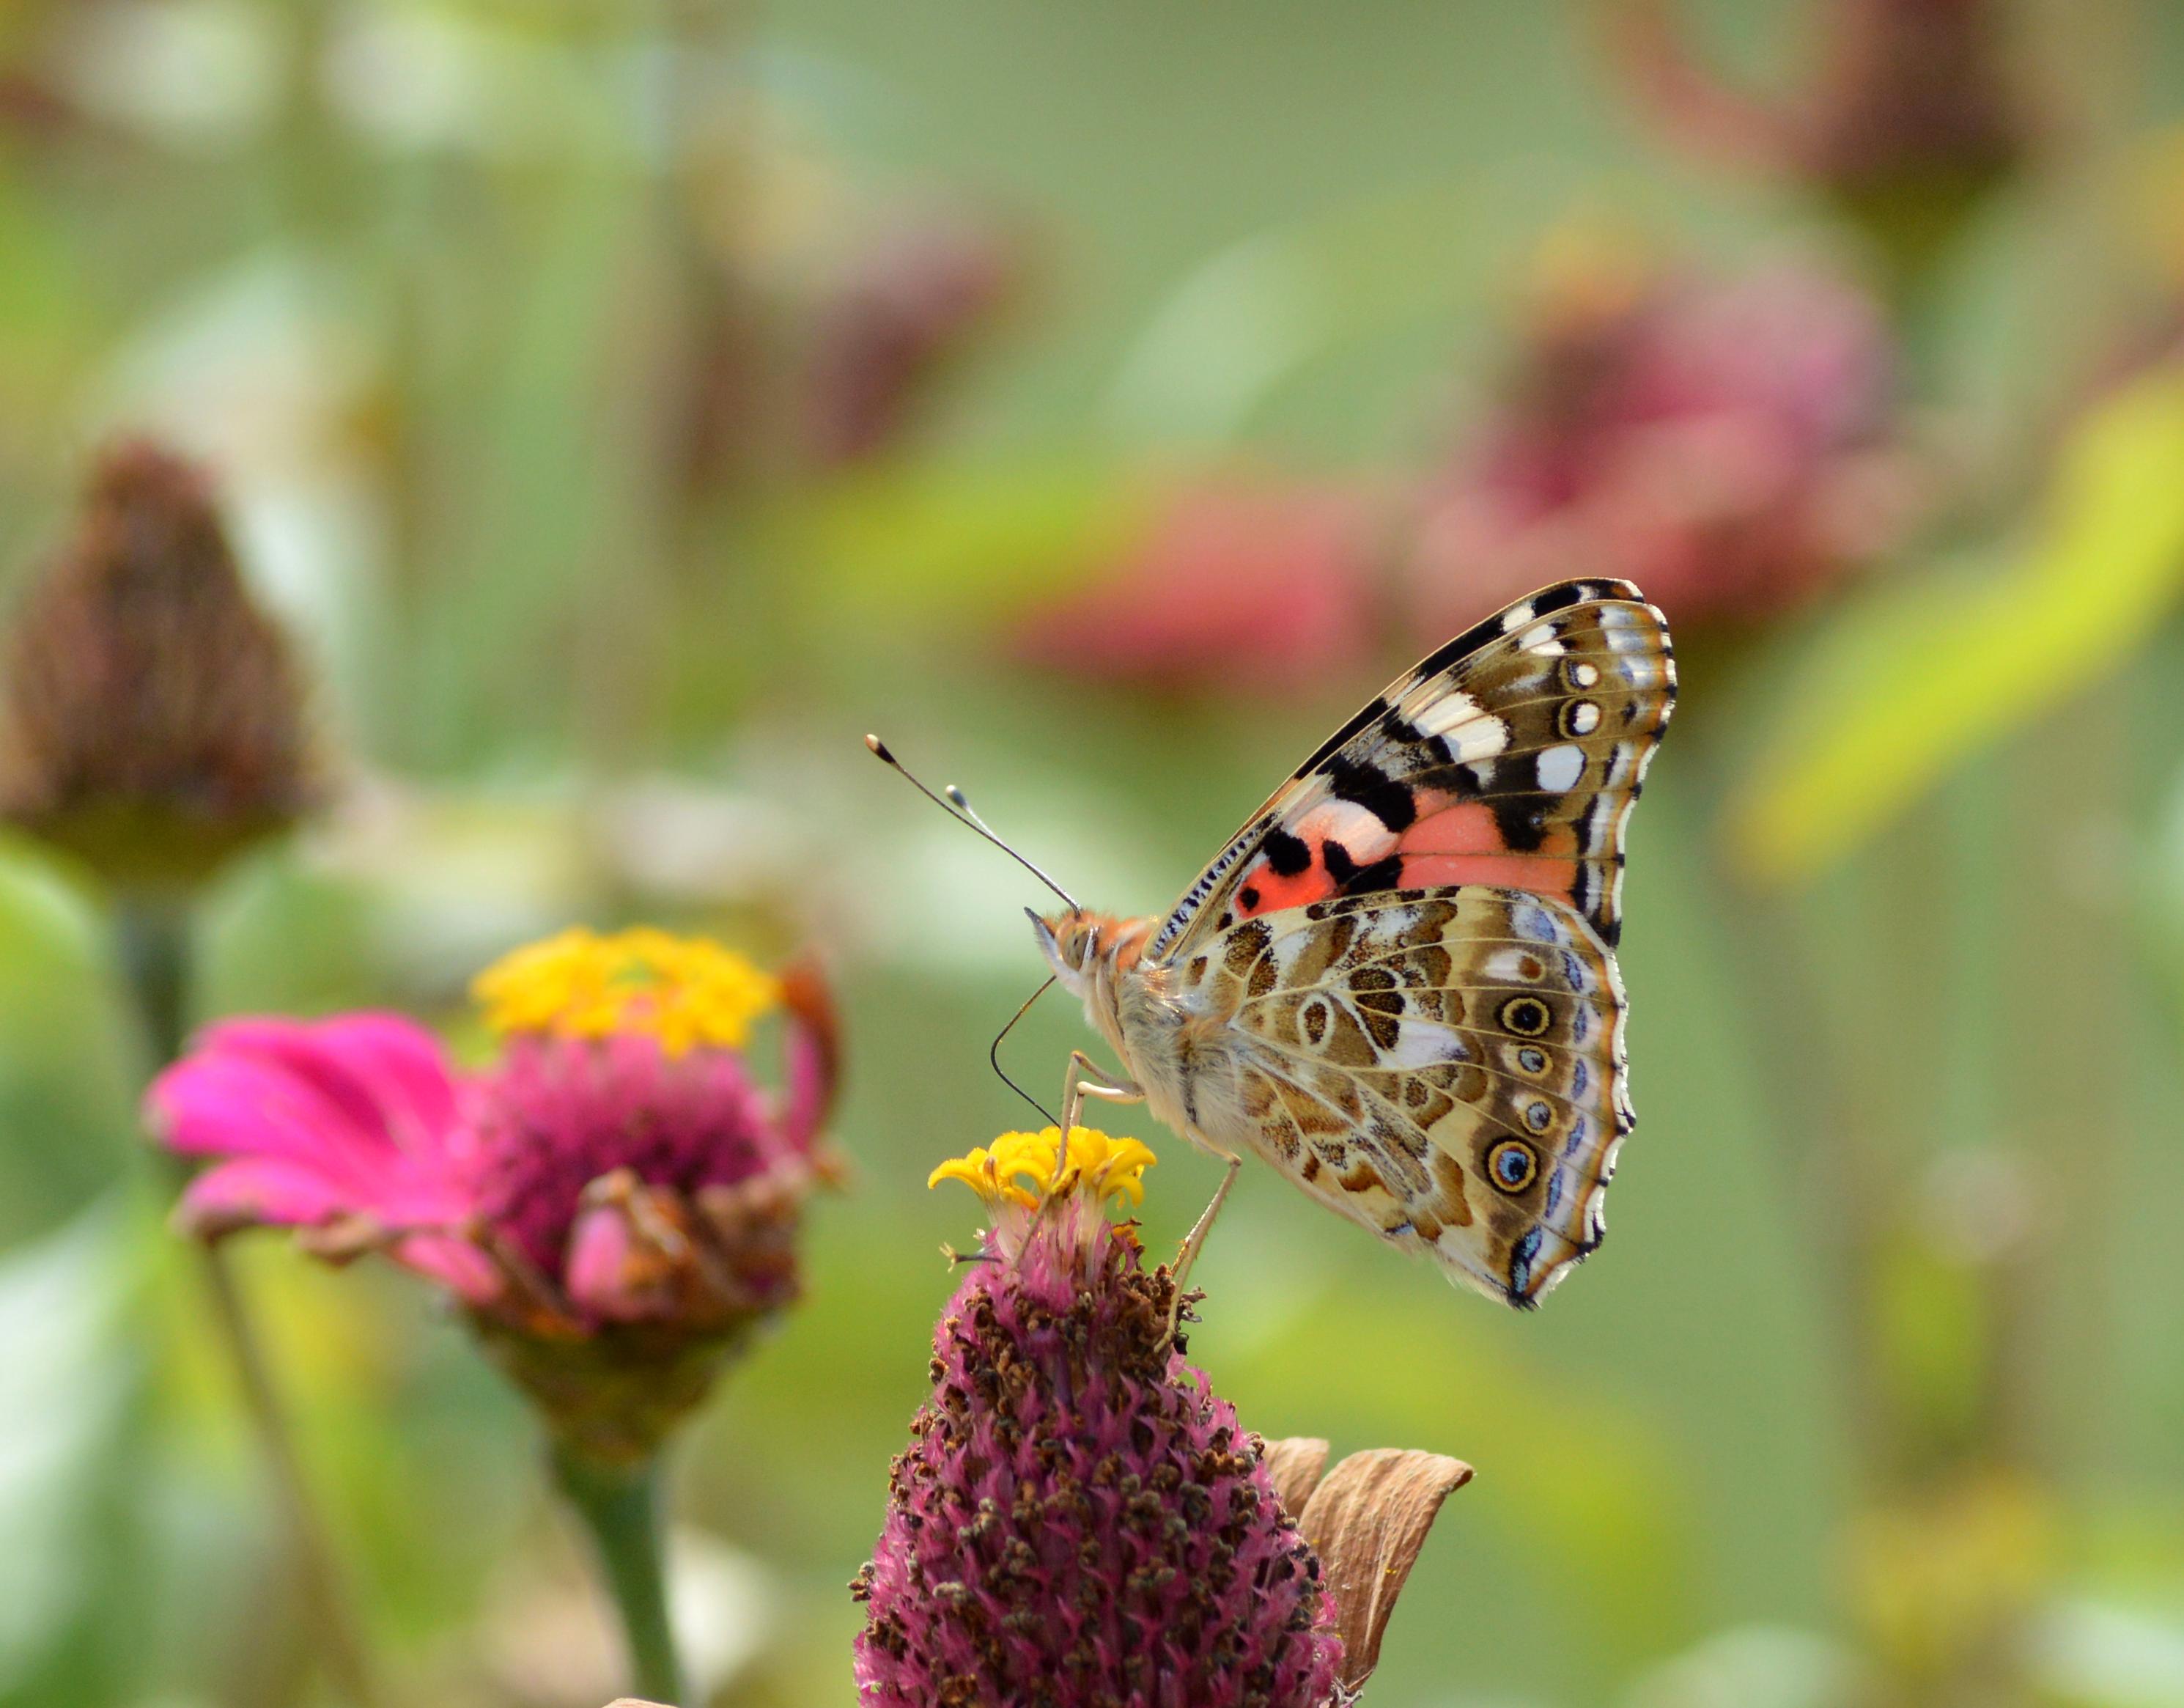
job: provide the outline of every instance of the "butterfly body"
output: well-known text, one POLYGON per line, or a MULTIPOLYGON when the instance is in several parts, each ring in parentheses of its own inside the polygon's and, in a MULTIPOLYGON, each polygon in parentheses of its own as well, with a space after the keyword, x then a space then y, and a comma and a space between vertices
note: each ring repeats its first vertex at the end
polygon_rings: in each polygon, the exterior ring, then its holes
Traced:
POLYGON ((1217 1156, 1257 1155, 1329 1208, 1442 1264, 1452 1277, 1517 1306, 1530 1306, 1602 1237, 1601 1199, 1631 1124, 1623 1047, 1624 996, 1616 961, 1624 824, 1673 703, 1674 673, 1665 622, 1628 583, 1599 580, 1546 589, 1452 641, 1367 704, 1254 815, 1166 917, 1123 919, 1075 909, 1034 921, 1044 951, 1160 1121, 1217 1156))

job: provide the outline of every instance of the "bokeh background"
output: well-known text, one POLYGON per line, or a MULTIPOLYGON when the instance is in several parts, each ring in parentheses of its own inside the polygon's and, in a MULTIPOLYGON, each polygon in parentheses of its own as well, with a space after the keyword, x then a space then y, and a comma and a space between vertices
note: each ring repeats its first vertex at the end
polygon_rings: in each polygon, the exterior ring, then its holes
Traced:
MULTIPOLYGON (((871 1549, 972 1202, 923 1188, 932 1164, 1029 1118, 985 1065, 988 1041, 1043 971, 1020 915, 1035 885, 870 762, 871 728, 1100 906, 1162 908, 1275 779, 1392 671, 1507 597, 1567 572, 1632 574, 1676 622, 1686 685, 1633 834, 1624 957, 1637 1108, 1603 1251, 1535 1316, 1500 1313, 1249 1169, 1206 1256, 1194 1355, 1256 1430, 1450 1452, 1477 1465, 1418 1565, 1368 1697, 1379 1708, 1811 1708, 1853 1704, 2184 1705, 2184 1152, 2178 1115, 2184 873, 2184 12, 2164 0, 1702 0, 1663 4, 928 0, 16 0, 0 11, 0 572, 20 588, 63 541, 89 455, 116 431, 153 433, 214 472, 253 583, 305 646, 341 789, 302 834, 230 870, 203 921, 199 1013, 392 1005, 462 1030, 466 979, 501 949, 572 921, 704 928, 766 957, 817 945, 844 992, 852 1089, 838 1130, 855 1180, 812 1216, 807 1302, 734 1373, 678 1452, 680 1582, 697 1667, 738 1705, 849 1704, 850 1577, 871 1549)), ((98 885, 22 839, 0 857, 0 1686, 20 1702, 238 1708, 324 1700, 274 1511, 134 1117, 142 1072, 98 885)), ((616 1694, 614 1655, 522 1411, 412 1278, 370 1264, 337 1275, 268 1236, 235 1248, 394 1701, 563 1708, 616 1694)), ((1162 1154, 1143 1218, 1156 1247, 1181 1235, 1217 1170, 1124 1114, 1162 1154)), ((1050 998, 1008 1041, 1017 1074, 1047 1096, 1082 1022, 1050 998)))

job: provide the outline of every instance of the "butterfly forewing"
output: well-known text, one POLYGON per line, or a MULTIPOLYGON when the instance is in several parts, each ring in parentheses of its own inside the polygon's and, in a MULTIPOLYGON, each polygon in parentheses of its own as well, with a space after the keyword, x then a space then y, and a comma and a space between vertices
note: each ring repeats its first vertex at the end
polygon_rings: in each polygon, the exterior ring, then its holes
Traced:
POLYGON ((1256 917, 1335 896, 1474 883, 1527 890, 1565 901, 1609 947, 1618 938, 1625 820, 1674 704, 1674 670, 1666 622, 1627 582, 1602 580, 1566 583, 1531 595, 1456 639, 1390 686, 1332 736, 1244 828, 1165 920, 1146 950, 1151 957, 1189 956, 1200 939, 1256 917))
POLYGON ((1509 1302, 1528 1306, 1601 1239, 1601 1198, 1618 1141, 1629 1127, 1620 1033, 1623 1007, 1613 963, 1592 932, 1567 906, 1518 890, 1469 886, 1335 898, 1239 923, 1178 971, 1200 981, 1209 1007, 1232 1011, 1234 1069, 1223 1090, 1232 1107, 1201 1108, 1209 1124, 1235 1131, 1326 1204, 1401 1243, 1429 1252, 1461 1278, 1509 1302))

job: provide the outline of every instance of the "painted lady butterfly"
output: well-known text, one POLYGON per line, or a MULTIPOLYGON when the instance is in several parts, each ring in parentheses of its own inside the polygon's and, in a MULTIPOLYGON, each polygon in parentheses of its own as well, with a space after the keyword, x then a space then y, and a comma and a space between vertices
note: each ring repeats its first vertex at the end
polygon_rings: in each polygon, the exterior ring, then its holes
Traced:
POLYGON ((1165 918, 1120 918, 1085 910, 984 824, 952 784, 944 803, 1063 896, 1066 911, 1032 919, 1045 955, 1129 1073, 1112 1081, 1073 1052, 1065 1088, 1065 1131, 1088 1097, 1136 1102, 1230 1169, 1178 1259, 1178 1280, 1195 1258, 1247 1151, 1262 1158, 1320 1202, 1407 1248, 1431 1253, 1453 1277, 1518 1308, 1530 1308, 1603 1238, 1602 1198, 1620 1142, 1633 1127, 1623 1041, 1624 999, 1616 961, 1625 823, 1673 707, 1676 678, 1666 620, 1628 582, 1568 581, 1531 594, 1450 642, 1401 678, 1338 729, 1245 824, 1165 918))
POLYGON ((1164 918, 1118 919, 1075 907, 1033 921, 1048 960, 1129 1072, 1127 1082, 1099 1079, 1081 1052, 1072 1058, 1065 1122, 1085 1096, 1135 1102, 1231 1169, 1184 1252, 1194 1257, 1245 1153, 1258 1155, 1323 1203, 1494 1297, 1528 1309, 1602 1240, 1602 1199, 1620 1141, 1632 1128, 1623 1039, 1625 1003, 1616 961, 1625 824, 1673 706, 1676 676, 1665 619, 1629 583, 1563 583, 1514 604, 1428 656, 1339 728, 1240 829, 1164 918))

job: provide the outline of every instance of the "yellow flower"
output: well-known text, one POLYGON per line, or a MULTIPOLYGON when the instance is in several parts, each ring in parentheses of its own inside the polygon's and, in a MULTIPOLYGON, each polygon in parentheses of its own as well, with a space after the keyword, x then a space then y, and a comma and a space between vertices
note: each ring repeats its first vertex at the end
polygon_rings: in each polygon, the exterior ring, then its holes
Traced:
POLYGON ((1158 1160, 1148 1147, 1133 1137, 1117 1138, 1084 1126, 1072 1128, 1065 1153, 1057 1128, 1050 1126, 1037 1133, 1010 1132, 1000 1136, 992 1145, 941 1164, 928 1178, 929 1189, 949 1179, 963 1181, 994 1208, 1010 1203, 1028 1209, 1072 1191, 1082 1191, 1095 1203, 1122 1197, 1135 1206, 1144 1201, 1143 1173, 1158 1160), (1017 1182, 1029 1180, 1029 1189, 1017 1182))
POLYGON ((489 1026, 501 1034, 532 1033, 569 1038, 599 1038, 620 1034, 651 1035, 671 1057, 698 1046, 736 1049, 746 1043, 752 1022, 780 1002, 779 982, 742 957, 707 939, 678 937, 655 928, 640 927, 605 936, 577 927, 510 953, 478 974, 471 989, 489 1026))

